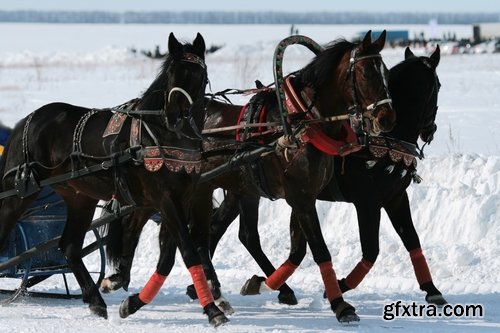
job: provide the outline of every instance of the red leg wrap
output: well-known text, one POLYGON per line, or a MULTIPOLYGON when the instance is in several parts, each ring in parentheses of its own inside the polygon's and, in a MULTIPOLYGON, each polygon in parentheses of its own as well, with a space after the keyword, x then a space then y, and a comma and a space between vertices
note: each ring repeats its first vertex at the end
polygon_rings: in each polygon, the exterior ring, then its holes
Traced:
POLYGON ((432 281, 432 279, 428 265, 420 247, 409 252, 410 256, 414 269, 415 274, 419 285, 432 281))
POLYGON ((342 293, 338 284, 337 278, 335 273, 333 269, 332 262, 328 261, 322 263, 317 266, 319 266, 322 277, 325 287, 327 297, 330 302, 342 296, 342 293))
POLYGON ((274 290, 279 289, 294 272, 298 266, 293 264, 290 260, 286 260, 272 275, 267 278, 265 282, 268 287, 274 290))
POLYGON ((207 305, 214 302, 212 294, 208 285, 207 281, 202 265, 197 265, 191 267, 188 269, 191 275, 193 283, 201 305, 203 308, 207 305))
POLYGON ((139 294, 139 299, 143 302, 147 304, 151 302, 157 294, 161 288, 165 281, 167 276, 160 275, 158 272, 155 272, 150 278, 149 280, 139 294))
POLYGON ((353 289, 357 287, 368 273, 373 266, 373 263, 367 260, 363 259, 355 266, 355 267, 352 271, 346 278, 346 285, 351 289, 353 289))

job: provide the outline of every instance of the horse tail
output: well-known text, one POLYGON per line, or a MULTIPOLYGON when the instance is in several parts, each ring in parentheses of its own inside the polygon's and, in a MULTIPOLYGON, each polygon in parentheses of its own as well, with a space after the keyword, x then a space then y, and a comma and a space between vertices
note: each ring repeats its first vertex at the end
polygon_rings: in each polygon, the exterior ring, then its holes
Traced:
POLYGON ((128 215, 112 220, 106 227, 103 232, 104 237, 106 237, 106 255, 108 263, 114 268, 117 268, 119 264, 122 257, 123 249, 123 236, 124 234, 123 229, 124 219, 129 219, 131 215, 128 215))

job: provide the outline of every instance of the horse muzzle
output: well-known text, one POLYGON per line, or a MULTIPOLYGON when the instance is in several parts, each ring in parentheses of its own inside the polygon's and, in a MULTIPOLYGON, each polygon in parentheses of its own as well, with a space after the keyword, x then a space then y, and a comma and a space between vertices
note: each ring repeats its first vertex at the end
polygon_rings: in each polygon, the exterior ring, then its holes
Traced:
POLYGON ((390 104, 386 104, 388 105, 380 106, 375 114, 376 114, 371 121, 372 127, 371 125, 371 130, 372 134, 377 135, 383 132, 390 132, 394 127, 396 123, 396 117, 395 113, 390 104))

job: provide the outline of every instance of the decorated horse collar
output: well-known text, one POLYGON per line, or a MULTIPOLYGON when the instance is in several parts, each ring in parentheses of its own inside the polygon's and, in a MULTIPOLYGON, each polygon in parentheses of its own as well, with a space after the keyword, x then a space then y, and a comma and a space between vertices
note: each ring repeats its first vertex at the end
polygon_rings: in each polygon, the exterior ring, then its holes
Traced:
POLYGON ((422 158, 418 152, 414 144, 393 138, 389 137, 384 137, 368 136, 368 149, 371 156, 378 160, 388 156, 392 162, 397 163, 401 161, 408 167, 412 166, 416 168, 417 163, 416 158, 422 158))

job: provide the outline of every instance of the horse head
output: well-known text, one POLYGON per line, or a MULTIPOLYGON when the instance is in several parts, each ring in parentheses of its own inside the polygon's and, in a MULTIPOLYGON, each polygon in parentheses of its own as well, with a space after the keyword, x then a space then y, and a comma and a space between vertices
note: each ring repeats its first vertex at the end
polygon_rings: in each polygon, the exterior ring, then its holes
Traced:
POLYGON ((388 71, 379 53, 384 48, 386 35, 385 30, 376 41, 372 42, 370 30, 359 44, 354 44, 344 40, 335 41, 326 47, 324 51, 318 54, 314 60, 302 70, 302 78, 304 82, 315 90, 319 108, 323 118, 348 113, 352 116, 351 121, 356 132, 367 132, 372 135, 377 135, 381 132, 388 132, 394 127, 396 116, 392 108, 392 103, 387 86, 388 78, 388 71))
POLYGON ((440 49, 438 45, 435 50, 429 57, 425 56, 415 56, 413 52, 407 47, 405 51, 405 60, 397 65, 390 71, 389 82, 390 91, 394 101, 394 107, 398 112, 398 123, 394 129, 394 133, 396 137, 415 143, 419 135, 423 142, 429 143, 433 140, 433 136, 437 129, 435 122, 435 118, 438 110, 438 95, 441 85, 436 70, 440 60, 440 49))
POLYGON ((172 32, 169 37, 168 46, 168 55, 164 65, 164 69, 167 78, 164 93, 164 108, 163 108, 165 124, 168 129, 177 133, 184 129, 186 120, 194 133, 197 134, 203 120, 203 114, 199 112, 193 112, 196 108, 202 105, 207 81, 207 70, 205 62, 205 43, 203 37, 198 33, 192 45, 190 44, 181 44, 176 38, 172 32))
POLYGON ((164 124, 171 132, 175 132, 178 137, 187 135, 184 132, 186 129, 184 125, 187 120, 193 132, 197 133, 204 116, 203 112, 192 112, 203 103, 205 88, 208 81, 207 76, 207 70, 205 62, 205 43, 203 37, 199 33, 192 44, 183 44, 178 41, 172 32, 169 36, 168 47, 168 53, 159 73, 154 81, 139 99, 137 108, 144 110, 154 110, 161 109, 164 124))

